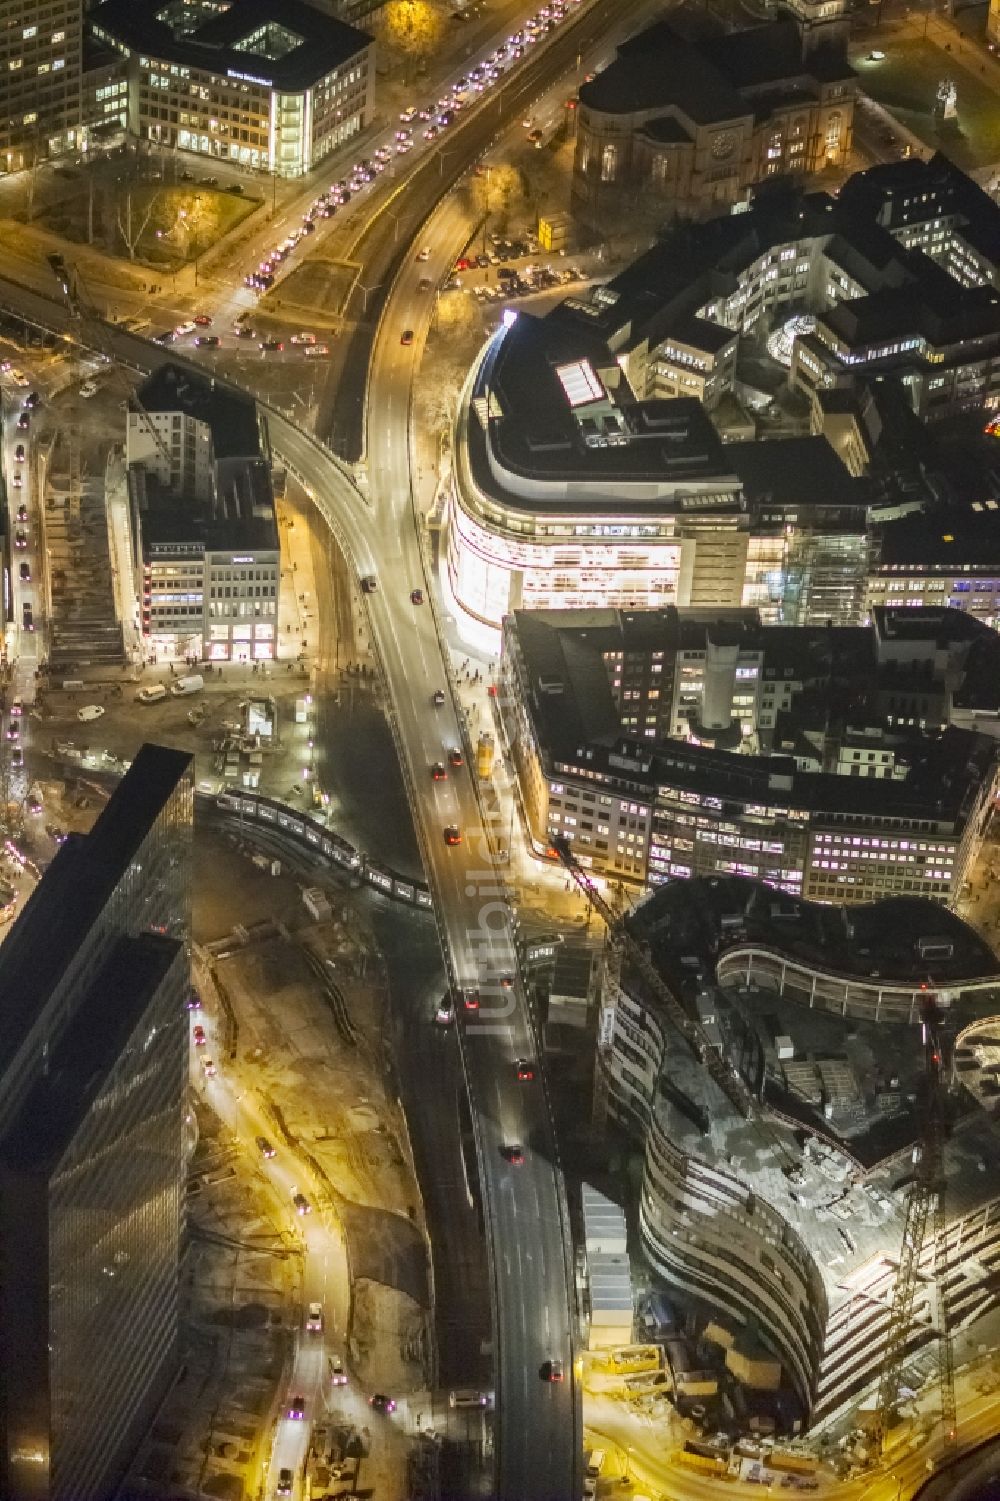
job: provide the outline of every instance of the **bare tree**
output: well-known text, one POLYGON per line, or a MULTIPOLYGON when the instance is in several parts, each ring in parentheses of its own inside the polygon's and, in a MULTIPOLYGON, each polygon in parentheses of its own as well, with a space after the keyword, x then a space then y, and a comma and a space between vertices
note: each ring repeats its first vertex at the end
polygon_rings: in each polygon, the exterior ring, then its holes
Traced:
POLYGON ((153 194, 144 213, 133 212, 133 191, 129 187, 125 193, 125 205, 118 207, 117 222, 118 231, 132 261, 136 259, 136 248, 149 224, 161 198, 161 194, 153 194))

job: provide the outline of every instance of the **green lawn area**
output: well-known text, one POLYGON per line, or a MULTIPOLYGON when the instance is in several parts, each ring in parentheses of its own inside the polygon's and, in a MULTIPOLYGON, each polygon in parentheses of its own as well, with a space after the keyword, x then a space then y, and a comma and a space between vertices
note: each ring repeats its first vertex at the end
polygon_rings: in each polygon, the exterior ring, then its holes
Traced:
POLYGON ((120 185, 98 179, 95 183, 92 214, 85 182, 70 184, 56 202, 46 205, 35 220, 46 228, 73 241, 87 242, 91 222, 94 246, 127 259, 132 246, 136 260, 164 270, 178 269, 202 254, 261 205, 261 199, 192 184, 137 183, 129 193, 120 185))
POLYGON ((863 90, 899 118, 901 122, 934 149, 941 149, 964 170, 976 169, 1000 161, 1000 99, 981 78, 929 41, 910 37, 873 43, 884 47, 886 58, 878 63, 866 63, 864 51, 852 58, 863 90), (953 80, 957 89, 958 119, 942 123, 934 113, 938 84, 945 79, 953 80))

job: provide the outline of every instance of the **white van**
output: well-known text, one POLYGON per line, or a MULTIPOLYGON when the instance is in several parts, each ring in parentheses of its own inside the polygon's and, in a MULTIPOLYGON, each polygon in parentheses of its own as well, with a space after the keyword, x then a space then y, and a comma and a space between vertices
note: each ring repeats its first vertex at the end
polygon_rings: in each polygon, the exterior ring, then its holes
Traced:
POLYGON ((136 695, 136 701, 142 703, 154 703, 163 700, 167 695, 167 690, 165 686, 161 684, 157 684, 144 687, 139 690, 136 695))
POLYGON ((594 1449, 587 1458, 586 1469, 587 1478, 596 1479, 600 1476, 606 1457, 606 1451, 599 1449, 594 1449))
POLYGON ((201 690, 204 685, 203 675, 198 674, 183 676, 171 685, 171 692, 173 696, 188 696, 201 690))
POLYGON ((449 1400, 449 1406, 453 1409, 485 1409, 491 1407, 491 1398, 489 1394, 479 1389, 458 1389, 450 1391, 449 1400))

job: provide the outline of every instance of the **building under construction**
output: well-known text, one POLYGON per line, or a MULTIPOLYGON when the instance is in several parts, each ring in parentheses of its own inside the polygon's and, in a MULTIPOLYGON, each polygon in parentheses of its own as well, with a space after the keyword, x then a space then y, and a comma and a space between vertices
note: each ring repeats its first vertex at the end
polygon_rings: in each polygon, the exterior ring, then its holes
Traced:
POLYGON ((739 876, 669 882, 633 911, 608 947, 598 1098, 609 1118, 642 1143, 644 1162, 638 1220, 645 1257, 682 1299, 700 1334, 700 1357, 718 1365, 720 1406, 705 1421, 768 1416, 778 1428, 815 1427, 869 1408, 870 1448, 880 1448, 893 1417, 928 1381, 941 1380, 946 1434, 953 1428, 952 1372, 971 1340, 995 1343, 991 1320, 1000 1325, 1000 1185, 993 1167, 1000 1151, 1000 964, 986 945, 950 911, 920 898, 899 898, 851 909, 811 904, 739 876))

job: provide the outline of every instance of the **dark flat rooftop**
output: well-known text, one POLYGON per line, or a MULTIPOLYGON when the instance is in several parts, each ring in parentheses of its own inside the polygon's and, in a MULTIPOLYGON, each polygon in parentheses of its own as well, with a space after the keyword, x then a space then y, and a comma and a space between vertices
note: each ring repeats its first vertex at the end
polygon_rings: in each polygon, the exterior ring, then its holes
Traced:
MULTIPOLYGON (((636 401, 604 340, 581 323, 521 313, 484 361, 476 390, 489 386, 502 415, 490 417, 490 441, 501 464, 515 475, 596 482, 625 478, 666 484, 733 487, 733 471, 728 452, 698 400, 636 401), (587 409, 571 405, 557 372, 560 366, 586 361, 595 373, 611 369, 619 383, 608 390, 608 398, 625 423, 625 443, 599 447, 588 446, 578 419, 587 409)), ((649 494, 636 504, 644 508, 663 509, 664 497, 649 494)), ((474 419, 470 424, 470 458, 476 462, 475 436, 481 425, 474 419)), ((496 490, 496 481, 491 478, 486 489, 496 490)), ((574 509, 582 498, 573 496, 574 509)))
POLYGON ((150 54, 153 58, 226 75, 229 71, 250 75, 279 90, 302 91, 353 58, 373 41, 370 35, 301 0, 238 0, 185 34, 176 33, 159 15, 166 9, 161 0, 103 0, 89 19, 133 50, 150 54), (300 40, 280 57, 269 56, 264 48, 249 51, 237 44, 270 24, 300 40))
POLYGON ((912 513, 876 528, 878 544, 878 567, 883 570, 909 565, 917 565, 945 572, 970 564, 977 572, 995 570, 1000 583, 1000 566, 995 560, 1000 559, 1000 509, 976 511, 966 507, 912 513))
POLYGON ((1000 986, 1000 961, 987 943, 947 907, 927 899, 899 896, 869 904, 846 907, 811 902, 745 877, 721 875, 670 881, 657 888, 629 914, 628 925, 663 950, 697 952, 707 960, 717 953, 723 917, 739 916, 741 935, 732 942, 754 942, 779 949, 801 962, 841 974, 911 984, 929 978, 938 984, 996 976, 1000 986), (916 944, 921 938, 948 940, 954 948, 951 957, 920 958, 916 944))
POLYGON ((871 486, 865 477, 853 477, 825 437, 817 435, 726 444, 726 453, 743 484, 748 501, 786 505, 853 507, 865 510, 871 499, 871 486))
POLYGON ((144 383, 138 393, 145 409, 152 413, 180 412, 210 425, 215 459, 259 457, 261 450, 261 438, 255 400, 215 381, 209 376, 200 377, 187 368, 169 363, 157 369, 144 383))

